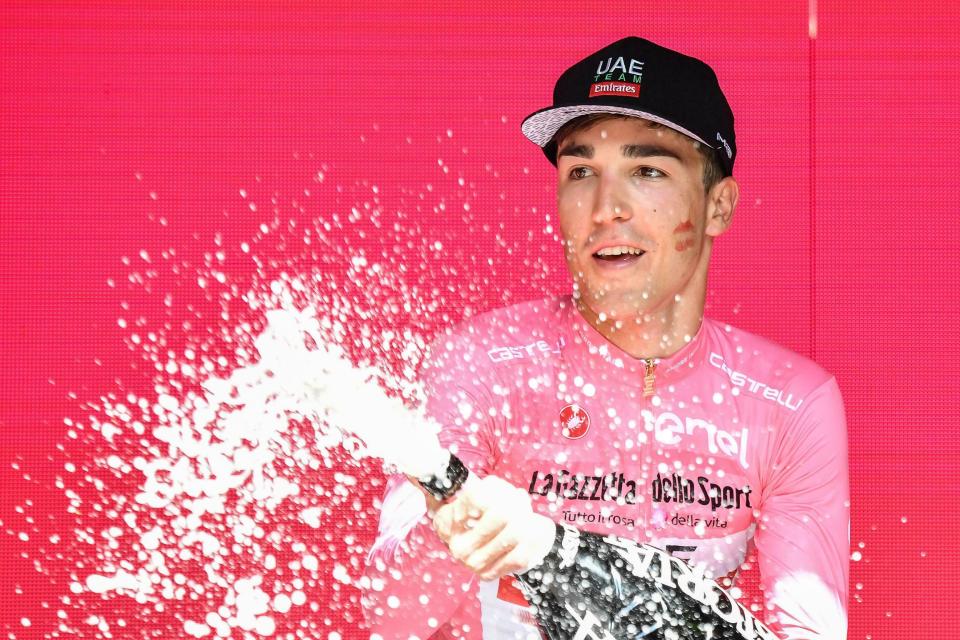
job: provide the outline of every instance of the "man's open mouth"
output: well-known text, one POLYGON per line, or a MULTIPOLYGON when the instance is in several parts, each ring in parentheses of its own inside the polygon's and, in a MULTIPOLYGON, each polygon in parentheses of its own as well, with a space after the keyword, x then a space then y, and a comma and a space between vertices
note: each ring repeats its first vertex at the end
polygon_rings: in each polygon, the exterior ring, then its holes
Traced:
POLYGON ((624 264, 636 261, 645 254, 644 250, 635 247, 623 246, 615 246, 601 249, 592 254, 594 258, 602 262, 613 264, 624 264))

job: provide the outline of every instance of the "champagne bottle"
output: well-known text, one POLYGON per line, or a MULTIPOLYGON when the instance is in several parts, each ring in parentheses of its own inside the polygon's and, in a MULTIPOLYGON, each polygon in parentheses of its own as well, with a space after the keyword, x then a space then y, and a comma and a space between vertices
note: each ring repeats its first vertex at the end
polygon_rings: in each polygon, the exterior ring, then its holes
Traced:
MULTIPOLYGON (((553 545, 541 564, 515 575, 528 601, 534 609, 539 626, 548 640, 624 640, 628 639, 699 640, 776 640, 777 636, 715 582, 683 561, 658 548, 610 535, 605 536, 557 524, 553 545)), ((454 496, 470 474, 457 456, 451 455, 444 473, 421 479, 420 484, 437 499, 444 500, 454 496)))

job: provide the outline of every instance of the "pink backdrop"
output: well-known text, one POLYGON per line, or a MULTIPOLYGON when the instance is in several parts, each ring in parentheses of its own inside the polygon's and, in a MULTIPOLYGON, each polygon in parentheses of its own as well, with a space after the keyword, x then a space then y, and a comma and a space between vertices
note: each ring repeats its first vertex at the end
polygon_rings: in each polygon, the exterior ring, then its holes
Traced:
MULTIPOLYGON (((318 271, 376 309, 394 286, 369 275, 348 277, 342 263, 361 252, 407 273, 405 287, 437 301, 435 312, 383 312, 373 325, 412 326, 428 333, 470 311, 567 289, 568 284, 552 229, 553 169, 518 131, 523 116, 547 104, 554 79, 567 65, 617 37, 635 33, 703 58, 715 67, 736 114, 742 199, 734 228, 718 246, 708 298, 708 313, 812 356, 837 376, 847 402, 851 447, 852 517, 850 639, 955 638, 960 448, 956 427, 959 347, 956 201, 958 185, 960 10, 953 3, 826 0, 789 3, 752 1, 662 6, 581 3, 561 10, 534 8, 535 3, 381 3, 324 3, 324 8, 118 7, 88 3, 7 3, 0 11, 0 341, 0 483, 1 622, 8 637, 178 637, 195 602, 170 602, 160 611, 123 597, 71 592, 70 585, 93 570, 107 541, 100 533, 118 519, 109 507, 136 490, 138 475, 103 463, 112 453, 129 460, 141 447, 129 433, 109 441, 90 427, 106 396, 156 397, 157 362, 202 341, 210 354, 230 353, 229 329, 254 316, 239 295, 282 273, 318 271), (316 229, 307 246, 303 229, 316 229)), ((336 470, 323 468, 308 480, 326 511, 313 548, 321 564, 303 583, 313 609, 277 617, 278 633, 360 638, 357 590, 332 575, 339 564, 352 576, 373 534, 381 477, 375 465, 364 463, 348 496, 324 492, 336 470)), ((276 527, 293 527, 278 513, 276 527)))

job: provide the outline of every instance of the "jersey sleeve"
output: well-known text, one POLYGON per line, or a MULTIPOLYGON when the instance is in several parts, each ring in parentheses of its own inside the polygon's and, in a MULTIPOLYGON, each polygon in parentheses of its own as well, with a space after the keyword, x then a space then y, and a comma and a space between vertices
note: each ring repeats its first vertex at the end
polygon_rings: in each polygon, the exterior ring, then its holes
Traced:
POLYGON ((841 640, 847 637, 847 599, 849 564, 849 491, 846 424, 841 395, 835 379, 830 378, 807 396, 802 405, 786 424, 779 437, 765 486, 755 538, 769 625, 785 640, 841 640))
POLYGON ((504 426, 504 416, 509 415, 506 387, 499 379, 481 338, 468 335, 443 336, 434 342, 431 349, 431 357, 424 368, 422 377, 425 389, 427 414, 441 425, 440 438, 441 444, 459 457, 471 472, 484 477, 496 464, 499 454, 499 438, 504 426))
MULTIPOLYGON (((370 553, 363 588, 363 608, 370 630, 385 639, 461 639, 480 638, 480 617, 475 575, 453 559, 430 525, 422 493, 401 475, 389 480, 381 512, 378 536, 370 553)), ((485 476, 496 459, 495 434, 499 428, 497 384, 490 362, 481 346, 461 336, 443 335, 435 341, 421 373, 428 416, 441 426, 440 442, 460 458, 472 473, 485 476)))

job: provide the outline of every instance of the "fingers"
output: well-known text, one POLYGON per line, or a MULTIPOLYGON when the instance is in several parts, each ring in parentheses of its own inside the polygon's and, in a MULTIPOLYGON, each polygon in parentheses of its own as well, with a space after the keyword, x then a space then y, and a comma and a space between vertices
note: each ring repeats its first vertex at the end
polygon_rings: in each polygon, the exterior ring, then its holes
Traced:
POLYGON ((535 519, 542 519, 551 529, 546 533, 551 543, 553 538, 552 520, 535 515, 527 493, 494 476, 488 476, 465 487, 452 501, 437 508, 433 517, 433 525, 439 537, 447 544, 452 556, 483 579, 489 580, 529 567, 531 560, 531 550, 543 546, 536 542, 541 536, 531 534, 544 527, 534 527, 535 519))
POLYGON ((474 497, 465 492, 448 503, 439 505, 433 513, 433 526, 438 535, 445 543, 449 543, 450 538, 454 535, 463 531, 474 528, 483 514, 483 510, 476 506, 474 497))
POLYGON ((498 538, 489 544, 491 552, 488 556, 471 559, 477 566, 476 572, 483 580, 490 580, 509 574, 524 571, 540 564, 552 548, 556 532, 556 525, 549 517, 532 513, 526 519, 507 530, 502 531, 498 538), (491 548, 499 542, 506 551, 498 556, 491 548))
POLYGON ((492 579, 509 572, 496 573, 501 566, 515 564, 513 557, 517 554, 517 550, 521 543, 519 539, 514 533, 503 528, 494 536, 482 544, 470 548, 468 555, 460 559, 463 564, 483 579, 487 580, 492 579))
POLYGON ((448 543, 456 525, 456 520, 454 516, 454 508, 452 504, 439 506, 432 515, 432 520, 433 528, 444 543, 448 543))
POLYGON ((452 536, 448 544, 453 557, 465 563, 472 569, 476 566, 485 566, 487 557, 498 556, 502 554, 500 548, 509 545, 511 541, 508 537, 497 538, 507 525, 507 521, 499 514, 495 512, 487 512, 471 527, 465 527, 459 532, 452 536))
POLYGON ((526 554, 518 545, 508 552, 503 554, 487 563, 487 565, 475 571, 482 580, 493 580, 508 574, 515 573, 526 569, 528 563, 526 554))
POLYGON ((467 491, 453 503, 454 509, 454 518, 456 522, 461 523, 464 528, 471 528, 476 524, 476 520, 481 518, 486 509, 483 498, 474 492, 467 491))

